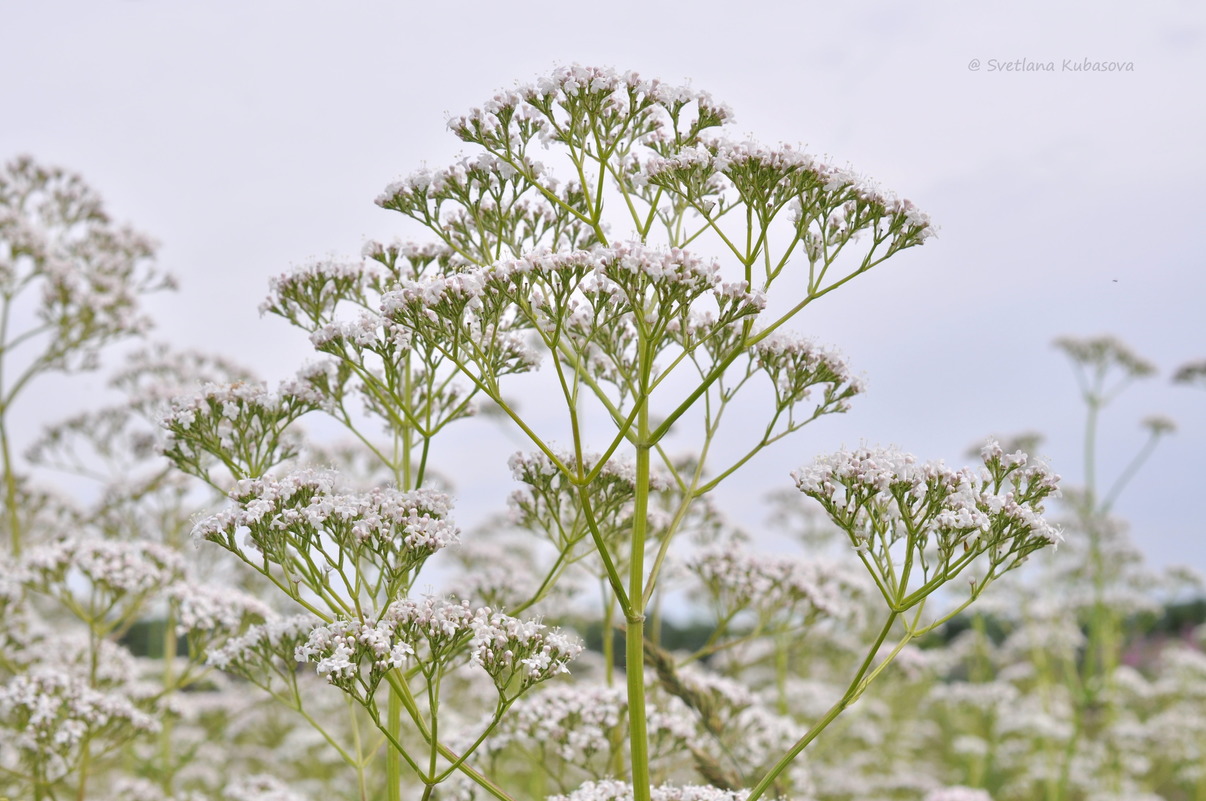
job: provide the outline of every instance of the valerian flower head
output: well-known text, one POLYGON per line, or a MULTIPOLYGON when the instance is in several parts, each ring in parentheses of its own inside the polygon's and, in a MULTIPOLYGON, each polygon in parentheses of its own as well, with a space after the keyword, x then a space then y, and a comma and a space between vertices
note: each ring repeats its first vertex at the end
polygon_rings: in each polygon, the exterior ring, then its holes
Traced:
POLYGON ((265 622, 251 626, 242 635, 229 639, 219 648, 209 650, 206 656, 207 663, 214 668, 238 674, 253 680, 259 680, 270 673, 280 673, 291 675, 295 670, 297 648, 308 639, 310 633, 320 621, 311 614, 299 614, 287 617, 272 615, 267 617, 265 622))
POLYGON ((558 630, 549 628, 535 620, 523 620, 485 608, 478 610, 472 623, 473 637, 470 643, 471 663, 482 667, 491 677, 500 693, 508 697, 516 697, 534 685, 559 675, 569 673, 568 664, 584 650, 581 643, 558 630))
MULTIPOLYGON (((752 142, 735 142, 714 138, 695 147, 684 148, 672 156, 651 159, 646 168, 648 182, 684 197, 708 218, 716 218, 736 205, 744 205, 765 226, 786 208, 805 246, 836 246, 864 231, 889 242, 888 254, 923 243, 935 234, 930 218, 910 202, 885 192, 850 171, 827 164, 792 146, 772 148, 752 142)), ((819 260, 823 251, 807 252, 811 262, 819 260)))
POLYGON ((848 411, 850 398, 864 391, 864 381, 852 374, 842 356, 834 350, 821 347, 809 340, 785 334, 776 334, 760 342, 755 348, 757 364, 771 379, 774 385, 777 409, 786 410, 809 400, 814 388, 820 387, 824 391, 811 414, 812 418, 828 413, 848 411))
POLYGON ((154 542, 133 542, 79 538, 60 541, 30 549, 17 564, 18 575, 29 585, 45 592, 70 594, 81 588, 81 579, 92 592, 104 596, 115 606, 119 600, 128 597, 138 599, 157 593, 183 577, 183 561, 176 551, 154 542))
POLYGON ((1156 368, 1152 363, 1138 356, 1122 342, 1111 336, 1100 336, 1095 338, 1081 339, 1070 337, 1061 337, 1055 340, 1054 345, 1068 355, 1074 363, 1083 368, 1104 372, 1112 368, 1118 368, 1127 376, 1133 378, 1145 377, 1154 373, 1156 368))
MULTIPOLYGON (((586 486, 594 516, 608 533, 626 528, 631 522, 632 505, 636 492, 636 474, 634 464, 615 458, 600 465, 598 454, 583 453, 581 468, 571 452, 557 453, 558 465, 545 454, 539 451, 530 454, 514 453, 508 461, 513 478, 527 486, 509 498, 514 520, 525 527, 546 534, 560 547, 566 545, 566 538, 572 540, 584 535, 585 516, 581 505, 582 493, 578 474, 594 477, 586 486)), ((660 491, 670 488, 669 480, 657 474, 650 474, 649 490, 660 491)))
POLYGON ((348 301, 363 303, 366 287, 378 280, 379 276, 373 265, 360 262, 345 262, 326 261, 310 264, 296 270, 273 277, 270 282, 270 296, 261 304, 260 313, 274 313, 303 328, 311 329, 325 321, 340 303, 348 301))
POLYGON ((206 585, 186 581, 175 584, 167 593, 174 606, 177 635, 190 637, 190 647, 202 653, 215 638, 237 635, 250 625, 271 619, 276 616, 268 605, 251 595, 229 587, 206 585))
POLYGON ((924 801, 993 801, 989 793, 982 789, 978 789, 961 786, 953 786, 933 791, 926 795, 924 801))
POLYGON ((535 621, 521 620, 484 607, 474 609, 465 601, 428 597, 421 600, 406 598, 393 602, 378 619, 338 620, 312 630, 306 643, 297 647, 296 659, 316 663, 317 672, 356 697, 369 698, 387 672, 418 659, 431 670, 447 668, 457 655, 467 650, 471 664, 481 668, 491 677, 501 697, 512 700, 537 684, 568 671, 568 665, 582 650, 581 644, 535 621))
POLYGON ((287 430, 297 418, 322 406, 326 401, 313 385, 301 380, 283 383, 280 393, 271 393, 261 384, 242 382, 227 384, 208 384, 196 395, 174 398, 170 410, 161 423, 167 434, 164 453, 178 468, 193 475, 204 476, 216 460, 229 468, 236 478, 262 475, 273 466, 297 455, 299 448, 296 436, 287 430))
POLYGON ((9 300, 28 287, 41 285, 41 301, 35 315, 51 337, 39 357, 45 368, 63 370, 94 369, 100 349, 112 342, 145 333, 151 322, 140 310, 141 294, 174 287, 173 281, 150 266, 156 245, 147 237, 111 221, 98 195, 77 175, 60 168, 39 165, 26 155, 0 166, 0 290, 9 300))
POLYGON ((308 801, 307 797, 289 786, 286 782, 275 776, 267 774, 254 774, 230 781, 224 788, 223 801, 308 801))
POLYGON ((41 665, 18 675, 0 687, 0 725, 16 734, 0 747, 0 756, 9 749, 16 752, 24 764, 37 766, 34 773, 59 778, 78 757, 85 744, 101 745, 107 742, 121 742, 138 733, 158 732, 160 722, 122 693, 96 690, 85 677, 73 675, 52 665, 41 665))
POLYGON ((601 348, 614 367, 619 383, 632 383, 630 358, 638 335, 662 349, 667 331, 689 317, 699 303, 712 309, 716 328, 756 315, 765 305, 765 297, 740 283, 722 283, 717 264, 681 250, 652 248, 636 243, 621 243, 611 247, 558 253, 537 250, 521 258, 504 260, 450 275, 432 275, 405 282, 382 298, 383 319, 411 333, 411 339, 454 360, 489 388, 503 375, 530 370, 538 361, 523 339, 536 332, 545 346, 553 350, 559 341, 574 349, 585 363, 594 363, 601 348), (632 331, 633 341, 613 340, 616 332, 632 331))
POLYGON ((326 585, 325 569, 343 576, 374 598, 390 598, 408 590, 418 571, 431 555, 459 540, 459 530, 447 518, 452 503, 444 493, 426 489, 407 492, 381 487, 362 494, 341 493, 335 489, 335 474, 307 469, 278 478, 243 479, 230 492, 234 506, 197 524, 193 531, 194 539, 212 541, 241 556, 243 544, 260 553, 265 561, 287 571, 302 570, 293 578, 316 590, 326 585), (323 547, 328 541, 338 546, 335 550, 323 547))
POLYGON ((619 73, 609 68, 574 65, 560 68, 533 83, 500 92, 483 106, 449 121, 449 127, 464 141, 479 144, 491 151, 507 151, 534 140, 546 144, 560 141, 572 147, 583 147, 591 134, 593 146, 625 152, 630 148, 623 146, 667 129, 676 140, 693 141, 703 130, 732 121, 732 111, 706 93, 669 85, 657 80, 644 80, 635 72, 619 73), (693 107, 695 114, 683 114, 686 107, 693 107))
POLYGON ((514 743, 526 746, 542 742, 550 755, 572 764, 584 765, 596 755, 609 755, 626 715, 627 699, 623 689, 599 685, 555 684, 540 692, 528 696, 516 706, 514 714, 506 719, 500 728, 499 735, 485 745, 488 752, 499 751, 514 743))
POLYGON ((703 549, 688 561, 687 569, 699 578, 718 616, 722 619, 744 612, 753 613, 761 627, 805 627, 827 618, 849 621, 859 616, 859 597, 864 593, 863 580, 847 566, 822 559, 753 553, 730 543, 703 549))
POLYGON ((1192 385, 1196 385, 1206 387, 1206 360, 1200 360, 1187 363, 1181 366, 1175 371, 1172 379, 1174 383, 1192 385))
MULTIPOLYGON (((708 786, 687 785, 683 786, 663 785, 651 789, 650 801, 741 801, 747 796, 748 792, 723 790, 708 786)), ((546 801, 631 801, 634 797, 632 784, 613 780, 587 782, 568 795, 550 796, 546 801)))
POLYGON ((1044 500, 1057 494, 1058 477, 1040 463, 1031 463, 1024 453, 1006 454, 992 441, 982 450, 983 470, 953 470, 940 463, 919 463, 914 456, 892 449, 861 449, 837 452, 793 473, 798 490, 819 501, 832 520, 845 532, 893 608, 910 608, 956 576, 982 555, 987 557, 986 577, 972 583, 975 597, 990 580, 1022 563, 1033 551, 1060 542, 1061 533, 1042 517, 1044 500), (904 558, 911 569, 901 572, 891 565, 904 558))
POLYGON ((1146 417, 1141 421, 1142 427, 1146 429, 1154 436, 1159 436, 1175 432, 1177 428, 1176 422, 1169 417, 1162 415, 1154 414, 1146 417))

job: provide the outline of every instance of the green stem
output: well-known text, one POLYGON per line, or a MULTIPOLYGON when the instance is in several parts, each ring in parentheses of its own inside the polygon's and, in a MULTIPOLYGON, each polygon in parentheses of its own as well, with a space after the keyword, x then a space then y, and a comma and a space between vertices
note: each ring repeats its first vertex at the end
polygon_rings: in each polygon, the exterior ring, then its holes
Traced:
POLYGON ((1085 513, 1090 514, 1096 505, 1096 450, 1097 424, 1100 407, 1100 398, 1097 392, 1090 392, 1085 395, 1087 407, 1084 447, 1084 477, 1086 494, 1085 503, 1085 513))
POLYGON ((7 420, 10 403, 6 395, 4 376, 4 358, 10 346, 7 340, 11 296, 5 295, 0 311, 0 455, 2 453, 5 490, 5 511, 9 528, 11 557, 19 557, 21 552, 21 539, 20 520, 17 508, 17 495, 18 491, 8 434, 7 420))
POLYGON ((650 473, 650 454, 648 400, 646 396, 642 401, 637 421, 636 486, 628 597, 630 606, 627 612, 625 636, 626 657, 625 668, 627 683, 632 782, 634 789, 633 801, 651 801, 647 724, 645 704, 644 648, 645 602, 643 597, 644 579, 644 557, 647 522, 650 473))
MULTIPOLYGON (((401 801, 402 756, 397 748, 386 748, 386 789, 388 801, 401 801)), ((388 700, 387 719, 387 726, 392 740, 397 741, 401 731, 402 709, 401 699, 398 693, 391 687, 388 700)))
POLYGON ((602 627, 602 647, 604 660, 605 682, 608 687, 614 687, 614 666, 615 650, 614 643, 615 605, 612 597, 605 595, 604 616, 602 627))
POLYGON ((780 633, 774 638, 775 656, 775 671, 777 702, 777 710, 780 715, 786 716, 789 712, 787 689, 787 684, 789 661, 789 641, 780 633))
POLYGON ((1154 432, 1148 440, 1119 476, 1104 497, 1099 508, 1101 514, 1107 514, 1122 491, 1154 451, 1160 435, 1154 432))
POLYGON ((889 616, 877 639, 869 651, 857 674, 840 700, 834 704, 821 720, 817 723, 778 761, 758 783, 745 801, 755 801, 762 796, 778 777, 804 749, 866 689, 865 677, 870 681, 883 666, 882 664, 870 677, 866 676, 878 652, 900 613, 893 611, 889 616))
POLYGON ((5 490, 5 511, 10 534, 10 556, 15 559, 21 555, 22 537, 17 499, 18 493, 17 482, 11 452, 6 421, 7 406, 0 408, 0 452, 2 452, 5 490))
MULTIPOLYGON (((162 647, 164 664, 163 685, 165 693, 175 688, 177 679, 174 670, 177 642, 174 630, 176 617, 169 607, 162 634, 162 647)), ((161 786, 166 796, 172 794, 172 721, 171 716, 165 716, 162 722, 160 741, 162 772, 161 786)))

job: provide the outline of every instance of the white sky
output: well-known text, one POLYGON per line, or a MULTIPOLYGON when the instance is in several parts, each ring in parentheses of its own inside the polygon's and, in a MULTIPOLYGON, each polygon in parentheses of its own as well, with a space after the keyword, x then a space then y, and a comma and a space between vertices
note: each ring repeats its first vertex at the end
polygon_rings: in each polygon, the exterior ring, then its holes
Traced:
MULTIPOLYGON (((1193 0, 1147 2, 694 3, 612 2, 591 7, 562 3, 218 2, 0 1, 0 159, 24 153, 80 172, 106 199, 112 213, 161 241, 160 264, 180 276, 182 292, 154 301, 160 339, 226 354, 280 380, 308 357, 304 337, 257 313, 269 276, 315 257, 358 253, 364 239, 393 240, 403 220, 371 203, 385 184, 425 164, 440 167, 462 149, 444 123, 502 88, 568 63, 607 65, 707 90, 736 110, 738 135, 804 144, 914 200, 941 225, 939 238, 896 258, 815 306, 799 324, 801 332, 841 346, 872 389, 844 419, 825 419, 760 460, 727 490, 731 507, 770 487, 789 486, 788 470, 844 443, 894 443, 921 456, 962 463, 966 447, 991 432, 1044 431, 1052 463, 1069 481, 1079 481, 1081 412, 1071 372, 1050 343, 1055 336, 1113 333, 1163 369, 1162 377, 1140 384, 1106 415, 1105 476, 1110 478, 1143 442, 1137 421, 1148 413, 1168 413, 1181 425, 1119 504, 1139 544, 1155 564, 1188 563, 1206 571, 1206 526, 1193 506, 1206 480, 1206 393, 1167 384, 1173 367, 1206 356, 1206 266, 1199 238, 1206 226, 1206 5, 1193 0), (1062 63, 1085 60, 1133 62, 1133 72, 1065 73, 1062 63), (1054 62, 1055 73, 990 71, 990 60, 1054 62)), ((463 511, 502 502, 508 439, 478 431, 501 448, 499 464, 458 473, 463 511)), ((19 412, 30 425, 49 409, 73 408, 58 382, 36 386, 19 412)))

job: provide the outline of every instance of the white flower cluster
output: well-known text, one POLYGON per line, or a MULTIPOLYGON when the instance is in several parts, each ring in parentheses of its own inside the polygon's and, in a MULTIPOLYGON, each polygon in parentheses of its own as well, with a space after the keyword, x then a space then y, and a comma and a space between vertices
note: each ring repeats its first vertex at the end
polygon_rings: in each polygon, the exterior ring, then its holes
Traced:
POLYGON ((271 392, 261 383, 237 382, 230 384, 207 384, 196 395, 179 397, 173 400, 171 410, 161 424, 178 440, 182 433, 193 431, 196 424, 211 417, 221 446, 228 451, 234 447, 233 434, 240 423, 258 421, 263 425, 286 414, 286 407, 297 401, 306 404, 320 405, 323 399, 315 395, 307 394, 299 396, 288 393, 279 394, 271 392))
POLYGON ((582 652, 583 644, 557 630, 551 630, 537 621, 520 619, 483 608, 478 610, 472 623, 471 662, 482 667, 494 680, 500 692, 505 692, 517 677, 520 683, 518 692, 554 676, 568 673, 568 664, 582 652))
POLYGON ((538 744, 550 753, 570 763, 583 764, 597 754, 607 755, 614 746, 616 732, 626 714, 627 700, 623 689, 598 685, 555 685, 525 699, 514 707, 497 732, 485 745, 490 752, 501 751, 512 743, 538 744))
POLYGON ((865 390, 863 381, 852 374, 843 356, 836 350, 820 346, 808 339, 787 333, 776 333, 756 345, 755 352, 758 365, 768 374, 774 383, 778 403, 782 408, 806 401, 815 386, 826 386, 824 399, 816 405, 818 412, 846 412, 849 408, 849 399, 865 390))
MULTIPOLYGON (((502 191, 505 183, 514 181, 520 173, 515 164, 489 153, 482 153, 473 159, 463 158, 455 164, 440 170, 422 169, 399 181, 389 184, 375 200, 378 206, 400 210, 406 213, 425 210, 428 197, 444 195, 462 200, 476 198, 490 208, 493 202, 492 197, 502 191)), ((519 165, 527 179, 536 179, 544 173, 544 166, 539 162, 523 158, 519 165)))
POLYGON ((1058 477, 1040 463, 1030 464, 1023 454, 1004 455, 993 442, 983 450, 984 468, 953 470, 940 463, 920 463, 911 455, 889 448, 842 450, 793 473, 798 490, 815 499, 845 534, 878 584, 881 594, 895 608, 910 608, 962 572, 982 555, 987 555, 986 572, 970 579, 973 598, 996 577, 1015 568, 1034 551, 1062 540, 1060 532, 1043 518, 1044 501, 1058 493, 1058 477), (911 569, 899 571, 893 566, 905 558, 911 569))
POLYGON ((316 328, 310 335, 310 341, 317 350, 330 352, 333 344, 347 343, 358 349, 365 349, 380 353, 382 341, 392 345, 404 354, 410 347, 410 332, 393 324, 378 313, 370 311, 362 313, 352 319, 326 323, 316 328), (385 337, 381 336, 384 329, 385 337))
MULTIPOLYGON (((562 342, 579 349, 585 362, 595 365, 602 359, 624 375, 618 383, 631 386, 636 327, 643 327, 647 339, 664 347, 663 336, 673 323, 686 318, 699 300, 713 311, 717 329, 758 313, 765 305, 765 296, 741 283, 722 283, 718 265, 681 250, 646 247, 639 243, 622 243, 610 247, 554 253, 545 250, 452 274, 432 274, 401 282, 400 287, 383 295, 381 307, 388 337, 391 325, 411 331, 410 340, 423 342, 425 349, 451 357, 463 368, 479 373, 483 384, 490 386, 502 375, 530 370, 539 363, 525 338, 531 330, 543 331, 547 343, 554 330, 560 330, 562 342), (632 329, 632 337, 624 338, 625 329, 632 329)), ((331 331, 331 336, 347 336, 347 328, 331 331)))
MULTIPOLYGON (((717 759, 726 758, 739 768, 748 771, 752 768, 770 769, 777 756, 787 752, 807 731, 808 727, 789 716, 778 714, 764 704, 754 704, 737 712, 726 727, 723 733, 726 737, 723 748, 719 748, 715 738, 702 737, 697 747, 715 752, 717 759)), ((796 763, 785 777, 798 787, 807 785, 809 774, 806 764, 796 763)))
POLYGON ((650 159, 647 169, 650 177, 655 178, 663 172, 685 168, 702 168, 718 173, 754 166, 782 172, 802 170, 808 170, 823 178, 820 182, 832 191, 857 182, 853 174, 826 164, 807 153, 788 145, 777 148, 770 148, 752 141, 736 142, 720 139, 715 139, 707 144, 684 148, 672 157, 650 159))
POLYGON ((297 647, 295 655, 297 661, 316 661, 318 675, 327 677, 333 683, 358 677, 360 669, 361 651, 369 653, 372 658, 370 673, 379 673, 405 666, 415 654, 413 647, 407 642, 393 642, 394 626, 392 621, 383 619, 374 623, 363 621, 336 621, 312 630, 305 644, 297 647))
POLYGON ((427 316, 434 321, 437 315, 431 310, 439 305, 454 304, 475 312, 482 310, 482 296, 485 288, 486 276, 481 270, 450 274, 433 274, 416 279, 403 281, 399 289, 387 293, 383 296, 381 306, 382 312, 388 319, 411 306, 427 307, 427 316))
MULTIPOLYGON (((4 631, 2 640, 8 668, 16 673, 51 665, 74 676, 87 676, 91 687, 107 691, 135 692, 138 673, 135 657, 123 646, 109 640, 94 640, 88 631, 44 628, 36 623, 29 629, 4 631)), ((11 617, 4 622, 14 624, 18 622, 11 617)), ((28 618, 20 623, 29 624, 28 618)))
POLYGON ((487 274, 480 268, 472 268, 460 273, 423 275, 413 280, 403 279, 397 289, 384 293, 381 302, 385 339, 397 346, 408 345, 418 337, 430 352, 449 354, 464 367, 473 361, 492 379, 504 374, 530 371, 539 366, 539 356, 530 348, 521 333, 526 326, 520 323, 506 297, 487 287, 487 274))
POLYGON ((658 103, 669 106, 697 102, 725 120, 731 119, 731 112, 726 105, 715 103, 707 92, 695 92, 685 87, 667 85, 658 80, 642 80, 637 72, 619 73, 610 68, 573 65, 559 68, 552 74, 537 81, 535 85, 521 88, 519 92, 526 97, 537 95, 543 97, 553 96, 564 99, 584 93, 621 95, 631 92, 648 96, 658 103))
POLYGON ((183 576, 183 560, 177 552, 158 543, 92 539, 69 539, 31 549, 24 554, 17 569, 17 574, 22 580, 46 590, 53 586, 70 591, 69 581, 77 577, 83 577, 95 588, 119 595, 140 596, 162 590, 183 576))
POLYGON ((343 390, 342 380, 345 376, 340 363, 332 358, 308 362, 298 369, 293 378, 282 381, 280 385, 280 395, 309 399, 319 406, 329 409, 336 404, 343 390))
POLYGON ((176 608, 176 629, 178 634, 238 631, 250 619, 266 620, 274 616, 269 606, 253 596, 233 588, 210 585, 201 585, 190 581, 174 585, 169 592, 176 608))
POLYGON ((274 776, 266 774, 256 774, 231 781, 224 789, 224 801, 307 801, 306 797, 291 789, 286 783, 274 776))
POLYGON ((48 665, 42 665, 17 675, 0 688, 0 720, 6 728, 18 732, 12 746, 19 749, 45 755, 50 754, 64 755, 85 740, 119 728, 129 728, 144 732, 159 731, 159 721, 135 706, 126 695, 94 689, 83 679, 48 665))
MULTIPOLYGON (((481 310, 485 294, 495 291, 505 292, 509 300, 552 312, 558 319, 592 306, 595 314, 635 313, 648 323, 654 322, 650 314, 670 320, 681 316, 695 299, 710 292, 725 317, 734 318, 762 311, 766 303, 764 295, 741 282, 722 283, 719 264, 677 248, 666 249, 650 247, 637 242, 621 242, 609 247, 554 253, 541 249, 520 258, 495 262, 475 276, 434 277, 424 284, 407 287, 399 300, 410 303, 417 300, 431 309, 444 301, 451 289, 467 309, 481 310)), ((387 316, 392 308, 385 306, 387 316)))
MULTIPOLYGON (((628 705, 624 688, 593 684, 554 684, 517 702, 482 748, 491 755, 515 752, 533 754, 544 763, 561 762, 580 775, 604 775, 612 769, 613 761, 624 748, 628 705)), ((663 697, 647 706, 647 725, 652 761, 677 764, 688 747, 700 734, 696 714, 675 697, 663 697)), ((652 683, 656 681, 650 675, 647 680, 652 683)))
POLYGON ((1158 436, 1175 432, 1177 428, 1176 422, 1171 418, 1165 415, 1157 414, 1153 414, 1143 418, 1140 424, 1154 436, 1158 436))
MULTIPOLYGON (((706 786, 679 786, 663 785, 651 789, 651 801, 744 801, 748 792, 740 791, 728 791, 706 786)), ((634 794, 632 784, 613 780, 603 780, 595 782, 587 782, 568 795, 550 796, 546 801, 632 801, 634 794)))
POLYGON ((698 104, 699 116, 716 125, 732 121, 732 111, 725 105, 716 103, 708 93, 666 84, 658 80, 644 80, 635 72, 619 73, 609 68, 573 65, 560 68, 531 84, 500 92, 482 106, 450 120, 449 127, 465 140, 492 143, 503 138, 506 127, 515 126, 548 145, 556 136, 550 113, 554 105, 573 110, 589 102, 592 109, 623 117, 632 107, 643 108, 653 105, 675 111, 692 102, 698 104))
POLYGON ((933 791, 926 795, 924 801, 993 801, 988 792, 982 789, 975 789, 962 786, 953 786, 933 791))
POLYGON ((484 669, 501 693, 513 698, 538 683, 568 671, 568 665, 582 650, 581 644, 537 622, 520 620, 484 607, 475 609, 466 602, 429 597, 419 600, 408 598, 393 602, 377 621, 338 621, 312 630, 306 643, 296 649, 296 660, 317 663, 317 672, 339 686, 351 689, 356 681, 371 691, 387 672, 417 658, 428 664, 443 664, 463 648, 469 649, 471 663, 484 669))
POLYGON ((981 713, 1002 713, 1011 708, 1016 707, 1020 699, 1020 694, 1016 687, 1003 681, 981 682, 951 681, 932 688, 927 702, 940 706, 971 709, 981 713))
POLYGON ((272 616, 264 623, 251 626, 243 635, 228 640, 221 648, 210 650, 207 654, 207 664, 217 669, 255 676, 261 675, 263 664, 284 661, 291 666, 296 662, 295 656, 298 645, 314 628, 318 620, 310 614, 300 614, 287 617, 272 616))
POLYGON ((871 182, 849 170, 831 165, 789 145, 773 148, 749 141, 742 142, 714 139, 701 145, 685 148, 672 155, 649 159, 645 169, 646 181, 698 199, 716 195, 724 186, 717 180, 722 174, 736 190, 742 201, 762 215, 773 216, 784 204, 788 207, 793 223, 803 230, 807 229, 810 218, 819 217, 831 233, 840 230, 844 234, 886 218, 889 222, 886 229, 904 237, 911 243, 921 243, 935 234, 929 217, 908 200, 882 190, 871 182))
MULTIPOLYGON (((362 494, 345 494, 335 491, 335 473, 306 469, 282 477, 239 480, 229 495, 236 505, 197 523, 192 532, 193 539, 213 541, 232 551, 237 549, 236 533, 247 528, 247 544, 279 559, 287 548, 312 559, 309 548, 320 543, 322 535, 330 535, 349 555, 367 557, 392 580, 414 569, 435 552, 459 541, 459 530, 446 517, 452 508, 449 497, 440 492, 427 489, 405 492, 381 487, 362 494)), ((343 567, 341 555, 334 563, 326 556, 329 566, 337 571, 343 567)))
POLYGON ((378 272, 373 265, 360 262, 338 262, 329 260, 309 264, 287 273, 282 273, 270 279, 269 297, 259 306, 261 313, 271 312, 301 324, 306 323, 315 324, 331 311, 343 299, 361 299, 366 285, 379 278, 378 272))
POLYGON ((89 799, 97 801, 214 801, 213 796, 202 791, 190 790, 178 791, 170 795, 166 795, 160 783, 141 777, 121 776, 114 781, 107 794, 97 797, 89 790, 89 799))
POLYGON ((59 168, 40 165, 27 155, 0 165, 0 290, 10 301, 28 287, 41 285, 41 300, 35 316, 48 327, 51 340, 44 353, 49 366, 94 369, 99 349, 111 341, 146 332, 152 322, 140 309, 141 294, 174 286, 172 281, 148 266, 156 247, 151 239, 110 219, 99 196, 77 175, 59 168))
POLYGON ((237 475, 261 475, 277 464, 296 455, 299 448, 297 437, 287 429, 295 420, 307 412, 323 407, 328 400, 313 382, 295 380, 283 384, 278 394, 257 383, 207 384, 197 394, 175 398, 168 413, 160 422, 166 433, 163 452, 181 471, 206 478, 209 463, 216 460, 228 466, 237 475))
POLYGON ((1196 384, 1206 386, 1206 358, 1185 363, 1177 368, 1173 375, 1172 379, 1174 383, 1192 385, 1196 384))
POLYGON ((1009 521, 1019 529, 1016 533, 1054 544, 1061 540, 1061 534, 1041 516, 1035 504, 1057 492, 1058 477, 1041 464, 1027 466, 1024 453, 1002 457, 991 443, 982 452, 987 467, 978 473, 970 468, 952 470, 940 462, 918 463, 915 456, 890 448, 845 450, 817 459, 811 466, 792 472, 798 490, 821 501, 836 521, 854 536, 864 540, 874 531, 869 525, 867 501, 875 501, 881 514, 892 520, 913 519, 916 510, 922 510, 937 530, 987 533, 994 525, 1009 521), (1002 488, 1006 475, 1010 482, 1002 488))
POLYGON ((858 586, 857 576, 842 566, 823 559, 754 553, 728 545, 705 548, 689 560, 687 568, 705 584, 726 612, 749 609, 768 620, 785 618, 801 623, 818 615, 846 619, 856 610, 854 588, 858 586))
POLYGON ((651 248, 639 243, 619 243, 611 248, 601 249, 595 252, 596 274, 605 276, 621 286, 631 285, 635 277, 650 282, 663 282, 681 285, 693 294, 715 287, 720 283, 718 262, 707 261, 686 251, 676 248, 667 249, 651 248))
POLYGON ((655 286, 673 287, 692 298, 710 290, 759 310, 765 306, 765 298, 759 293, 749 291, 739 284, 721 286, 718 264, 679 249, 659 249, 631 241, 606 247, 568 252, 535 251, 521 258, 502 260, 482 269, 447 275, 433 275, 416 281, 404 282, 402 288, 383 297, 382 310, 386 316, 392 316, 404 307, 417 304, 431 309, 450 302, 476 312, 483 309, 483 298, 491 286, 502 287, 518 279, 528 278, 537 292, 526 296, 538 307, 546 306, 548 295, 560 291, 567 281, 574 285, 568 289, 620 299, 627 289, 630 305, 645 289, 655 286), (541 288, 541 281, 552 285, 541 288))

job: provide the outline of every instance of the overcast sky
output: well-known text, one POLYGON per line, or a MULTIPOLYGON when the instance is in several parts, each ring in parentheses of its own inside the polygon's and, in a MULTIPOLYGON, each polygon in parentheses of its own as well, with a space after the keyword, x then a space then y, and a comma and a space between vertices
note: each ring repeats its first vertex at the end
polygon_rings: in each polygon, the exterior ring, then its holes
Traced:
MULTIPOLYGON (((1206 567, 1206 524, 1195 505, 1206 478, 1206 392, 1169 385, 1172 368, 1206 356, 1206 274, 1201 237, 1206 227, 1206 5, 1197 0, 1071 3, 860 2, 606 3, 223 2, 0 0, 0 159, 23 153, 78 171, 105 197, 112 213, 160 241, 160 264, 180 276, 182 291, 154 302, 159 338, 232 356, 277 381, 307 358, 305 338, 257 312, 270 276, 315 257, 358 253, 365 239, 393 240, 402 220, 371 202, 385 185, 421 166, 441 167, 462 149, 445 122, 517 81, 528 81, 562 63, 600 64, 706 90, 735 109, 738 135, 794 143, 858 169, 932 214, 940 237, 900 256, 811 308, 800 330, 843 349, 871 387, 846 418, 823 420, 761 459, 727 489, 730 501, 788 484, 787 471, 843 444, 894 443, 921 456, 962 463, 967 447, 991 432, 1044 431, 1047 455, 1069 481, 1080 480, 1081 409, 1070 369, 1050 344, 1055 336, 1115 334, 1161 368, 1162 376, 1140 384, 1105 416, 1104 474, 1111 477, 1144 441, 1137 422, 1148 413, 1166 413, 1181 425, 1117 507, 1152 562, 1206 567), (1120 62, 1123 72, 1085 72, 1064 68, 1085 62, 1120 62)), ((505 496, 502 464, 458 475, 461 507, 483 509, 505 496)), ((67 407, 61 383, 37 386, 18 413, 31 424, 43 410, 67 407)), ((503 459, 512 448, 503 434, 481 434, 498 441, 503 459)))

